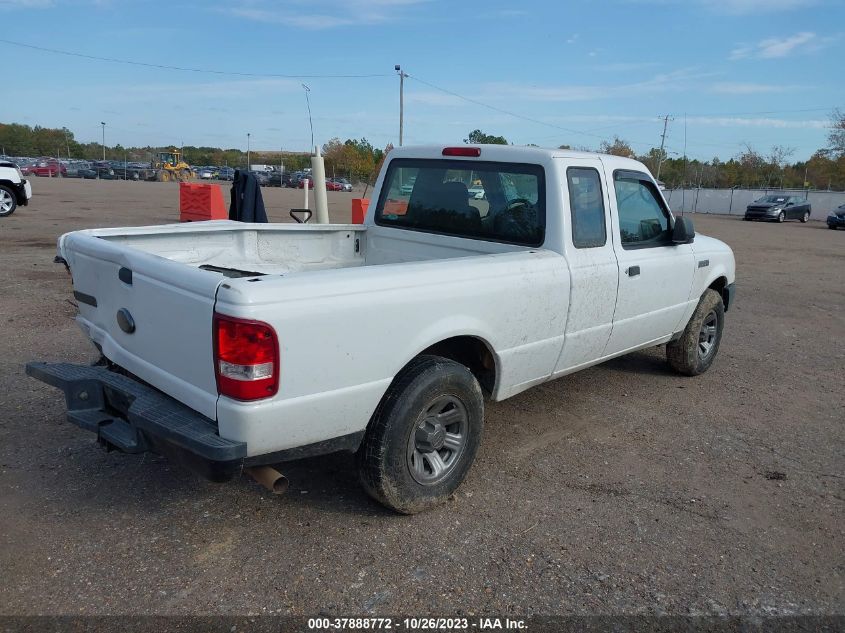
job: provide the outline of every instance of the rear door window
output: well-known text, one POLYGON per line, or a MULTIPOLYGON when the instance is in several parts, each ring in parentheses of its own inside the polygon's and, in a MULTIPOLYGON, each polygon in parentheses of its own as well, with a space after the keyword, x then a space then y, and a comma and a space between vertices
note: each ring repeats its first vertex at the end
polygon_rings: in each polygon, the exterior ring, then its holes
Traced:
POLYGON ((376 225, 531 246, 540 246, 544 239, 546 214, 544 170, 540 165, 456 160, 418 159, 395 159, 389 164, 375 214, 376 225))

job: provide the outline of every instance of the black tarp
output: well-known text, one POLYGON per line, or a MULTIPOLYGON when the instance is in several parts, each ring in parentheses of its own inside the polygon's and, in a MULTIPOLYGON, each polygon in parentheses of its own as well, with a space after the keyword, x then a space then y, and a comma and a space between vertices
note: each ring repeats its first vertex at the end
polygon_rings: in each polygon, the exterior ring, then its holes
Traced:
POLYGON ((260 187, 255 175, 245 170, 235 170, 231 191, 231 200, 229 210, 229 219, 243 222, 264 223, 268 222, 260 187))

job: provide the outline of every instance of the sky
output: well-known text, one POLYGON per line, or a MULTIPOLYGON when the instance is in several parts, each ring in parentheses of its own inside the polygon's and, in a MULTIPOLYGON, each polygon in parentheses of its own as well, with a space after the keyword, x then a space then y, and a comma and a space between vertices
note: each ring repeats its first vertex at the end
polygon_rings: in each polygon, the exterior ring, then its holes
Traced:
POLYGON ((107 144, 130 146, 192 145, 261 150, 307 150, 312 140, 304 84, 308 86, 315 142, 364 137, 379 148, 399 141, 399 80, 394 65, 409 75, 404 82, 404 144, 460 142, 474 129, 506 137, 511 143, 594 148, 618 135, 641 154, 660 144, 664 115, 669 115, 665 144, 671 155, 728 160, 748 144, 764 154, 777 144, 794 150, 792 159, 805 159, 825 144, 832 108, 845 108, 845 3, 841 0, 556 0, 171 0, 0 0, 0 23, 14 26, 0 31, 0 52, 6 68, 16 69, 0 97, 0 121, 69 128, 79 141, 100 141, 104 121, 107 144))

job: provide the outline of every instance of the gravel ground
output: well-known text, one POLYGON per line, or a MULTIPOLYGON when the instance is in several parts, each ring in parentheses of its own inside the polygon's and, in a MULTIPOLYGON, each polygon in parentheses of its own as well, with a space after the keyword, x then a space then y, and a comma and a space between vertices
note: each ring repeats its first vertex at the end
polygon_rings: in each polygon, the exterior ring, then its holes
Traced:
MULTIPOLYGON (((662 347, 630 355, 488 406, 484 441, 468 480, 448 504, 413 518, 390 514, 358 488, 351 455, 340 454, 286 464, 291 490, 276 498, 245 477, 223 485, 209 483, 156 457, 102 452, 89 434, 66 422, 59 392, 23 375, 23 363, 33 359, 89 362, 97 356, 73 322, 69 277, 52 260, 57 235, 83 227, 164 223, 177 220, 177 189, 173 184, 35 179, 33 203, 0 222, 0 325, 0 614, 461 614, 487 612, 502 614, 831 614, 844 612, 843 465, 845 287, 842 282, 845 233, 829 231, 822 223, 771 225, 696 214, 697 230, 729 242, 737 256, 738 298, 730 312, 720 354, 710 372, 694 379, 676 376, 666 368, 662 347)), ((283 220, 289 207, 301 205, 301 191, 265 190, 271 220, 283 220)), ((329 193, 333 220, 348 221, 351 194, 329 193)))

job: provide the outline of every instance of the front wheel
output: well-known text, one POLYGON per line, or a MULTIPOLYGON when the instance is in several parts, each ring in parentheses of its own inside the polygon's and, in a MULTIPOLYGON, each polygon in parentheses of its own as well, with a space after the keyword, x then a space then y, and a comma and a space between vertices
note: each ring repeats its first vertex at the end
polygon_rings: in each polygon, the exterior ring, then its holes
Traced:
POLYGON ((807 212, 805 212, 801 218, 801 222, 803 223, 807 223, 809 220, 810 218, 810 214, 808 210, 807 212))
POLYGON ((11 215, 15 210, 17 206, 17 202, 15 194, 12 190, 5 186, 0 185, 0 217, 5 217, 11 215))
POLYGON ((677 340, 669 342, 666 348, 667 360, 672 368, 684 375, 693 376, 703 373, 710 367, 718 352, 724 326, 724 306, 721 295, 713 289, 708 289, 702 296, 697 307, 682 334, 677 340))
POLYGON ((782 210, 777 217, 777 222, 782 223, 785 221, 785 214, 782 210))
POLYGON ((467 367, 448 359, 436 356, 419 356, 397 375, 375 412, 356 456, 359 478, 366 491, 380 503, 402 514, 413 514, 430 508, 446 500, 463 482, 473 462, 479 446, 483 427, 483 395, 477 380, 467 367))

